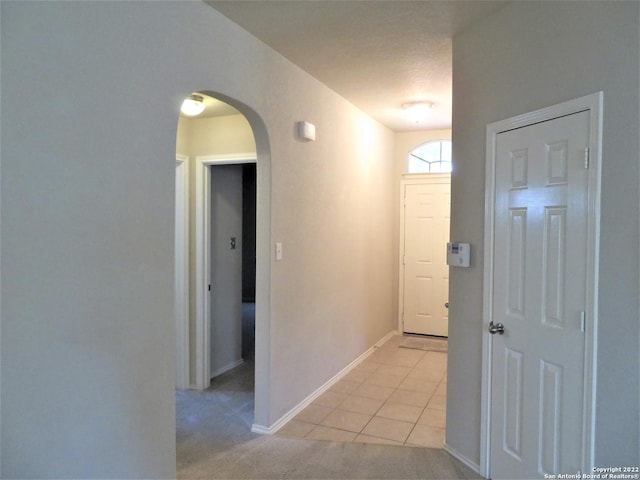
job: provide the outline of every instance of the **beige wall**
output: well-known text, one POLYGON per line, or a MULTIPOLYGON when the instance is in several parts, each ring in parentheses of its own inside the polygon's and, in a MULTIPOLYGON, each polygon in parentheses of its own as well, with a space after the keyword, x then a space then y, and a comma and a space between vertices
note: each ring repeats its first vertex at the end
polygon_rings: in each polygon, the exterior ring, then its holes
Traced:
MULTIPOLYGON (((310 143, 293 141, 289 153, 274 148, 273 157, 281 160, 273 164, 273 242, 283 242, 284 260, 273 265, 272 286, 272 366, 280 380, 273 384, 274 421, 320 385, 320 378, 327 380, 395 327, 393 320, 393 240, 392 177, 393 133, 353 109, 339 109, 330 97, 318 101, 334 104, 331 108, 300 116, 316 124, 317 141, 310 143)), ((292 123, 284 122, 276 126, 282 129, 272 138, 292 138, 292 123)))
MULTIPOLYGON (((178 110, 181 100, 194 90, 212 90, 233 99, 254 128, 258 158, 258 196, 269 235, 259 251, 268 258, 258 273, 268 285, 260 329, 270 349, 256 352, 257 366, 264 378, 258 382, 256 422, 269 426, 396 325, 397 233, 397 173, 394 163, 394 134, 201 2, 1 2, 2 68, 1 314, 2 342, 0 434, 3 477, 166 478, 175 474, 173 275, 173 182, 178 110), (298 141, 293 133, 298 120, 315 122, 319 139, 312 143, 298 141), (284 261, 275 263, 271 255, 273 242, 284 243, 284 261), (24 109, 24 95, 40 92, 37 109, 24 109)), ((597 464, 604 465, 638 464, 638 387, 638 4, 634 2, 514 2, 454 41, 454 156, 452 233, 483 250, 484 128, 490 122, 604 89, 605 117, 602 226, 599 362, 597 464)), ((452 296, 447 441, 473 462, 479 458, 479 432, 482 258, 471 268, 451 276, 452 296)))
POLYGON ((256 151, 255 140, 249 123, 243 115, 239 113, 235 115, 228 115, 220 117, 192 118, 179 117, 176 150, 178 154, 183 154, 195 159, 196 156, 215 155, 234 153, 248 153, 256 151))
POLYGON ((1 432, 2 477, 13 478, 169 478, 175 475, 173 267, 174 169, 178 113, 181 100, 194 90, 218 92, 246 116, 254 131, 258 161, 258 276, 264 287, 256 294, 263 307, 257 314, 256 369, 256 423, 267 427, 394 328, 394 190, 393 133, 201 2, 2 2, 2 153, 1 432), (317 124, 317 142, 301 142, 294 136, 295 122, 301 119, 317 124), (24 94, 49 92, 38 97, 38 108, 24 109, 24 94), (271 248, 276 240, 284 245, 284 261, 274 262, 271 248))
POLYGON ((639 143, 639 2, 512 2, 500 11, 455 38, 453 44, 453 152, 455 163, 452 178, 452 237, 471 242, 475 257, 470 268, 452 270, 450 280, 450 333, 448 374, 447 443, 474 464, 478 462, 480 453, 480 428, 482 320, 485 153, 486 124, 600 91, 604 91, 604 131, 603 135, 599 310, 595 465, 600 466, 639 465, 639 324, 638 241, 639 143))

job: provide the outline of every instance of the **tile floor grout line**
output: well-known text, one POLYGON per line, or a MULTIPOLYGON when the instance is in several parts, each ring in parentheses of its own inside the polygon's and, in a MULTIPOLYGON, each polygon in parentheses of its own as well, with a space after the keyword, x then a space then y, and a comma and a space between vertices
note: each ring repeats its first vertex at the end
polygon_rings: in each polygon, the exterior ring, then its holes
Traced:
POLYGON ((413 426, 411 430, 407 436, 404 443, 402 444, 406 445, 408 440, 418 424, 418 422, 424 412, 424 411, 426 408, 426 406, 425 406, 413 425, 413 426))
MULTIPOLYGON (((419 426, 424 429, 442 431, 442 427, 436 424, 418 423, 427 410, 437 411, 444 410, 440 408, 429 408, 438 391, 442 390, 447 374, 446 359, 437 361, 437 371, 444 365, 444 370, 437 381, 421 380, 422 375, 416 373, 430 370, 431 365, 423 363, 427 355, 426 351, 414 356, 415 360, 410 360, 411 354, 398 355, 398 344, 390 347, 377 349, 375 353, 382 351, 376 358, 369 358, 357 368, 359 374, 351 376, 356 380, 344 379, 354 385, 345 389, 333 390, 334 393, 344 397, 336 403, 328 401, 328 405, 315 404, 327 410, 326 414, 319 416, 319 420, 313 421, 298 419, 302 424, 306 424, 311 429, 302 437, 306 438, 318 427, 349 433, 355 436, 347 442, 355 442, 360 435, 413 447, 428 446, 417 443, 408 443, 409 439, 419 426), (379 434, 364 433, 366 429, 376 419, 407 424, 412 426, 402 442, 379 434), (322 423, 337 411, 347 416, 351 414, 369 417, 362 427, 348 430, 343 425, 331 426, 322 423), (408 378, 415 378, 416 384, 433 383, 435 387, 426 391, 401 386, 408 378), (393 416, 392 409, 398 407, 419 412, 413 421, 404 420, 401 414, 393 416), (366 407, 358 410, 356 398, 374 402, 380 402, 376 409, 367 411, 366 407), (418 405, 402 396, 426 394, 418 405), (354 405, 350 410, 342 408, 351 398, 354 405), (389 416, 379 415, 385 407, 389 408, 389 416), (361 388, 367 384, 370 392, 363 394, 361 388), (376 390, 389 390, 381 395, 373 395, 376 390), (373 379, 377 375, 382 378, 373 379), (392 376, 396 380, 389 380, 392 376)), ((446 386, 445 391, 438 394, 446 397, 446 386)))

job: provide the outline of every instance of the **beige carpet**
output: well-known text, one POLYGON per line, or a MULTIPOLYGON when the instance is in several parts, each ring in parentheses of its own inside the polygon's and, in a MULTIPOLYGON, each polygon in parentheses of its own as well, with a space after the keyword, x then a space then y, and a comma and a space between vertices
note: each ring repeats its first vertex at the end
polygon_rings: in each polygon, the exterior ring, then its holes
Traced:
POLYGON ((423 448, 290 439, 274 436, 261 436, 227 447, 211 447, 210 441, 202 439, 197 442, 201 452, 197 460, 181 466, 178 472, 178 479, 191 479, 296 480, 305 479, 362 480, 366 479, 413 480, 482 479, 443 450, 423 448))
POLYGON ((379 479, 410 480, 478 479, 482 478, 441 449, 291 439, 277 436, 262 436, 249 432, 253 418, 253 362, 249 361, 236 369, 223 375, 206 392, 186 391, 177 392, 176 398, 177 406, 177 478, 183 480, 191 479, 210 480, 216 479, 271 480, 325 479, 344 480, 379 479))
POLYGON ((399 348, 414 349, 419 350, 439 352, 448 352, 448 339, 444 338, 413 336, 406 336, 399 348))

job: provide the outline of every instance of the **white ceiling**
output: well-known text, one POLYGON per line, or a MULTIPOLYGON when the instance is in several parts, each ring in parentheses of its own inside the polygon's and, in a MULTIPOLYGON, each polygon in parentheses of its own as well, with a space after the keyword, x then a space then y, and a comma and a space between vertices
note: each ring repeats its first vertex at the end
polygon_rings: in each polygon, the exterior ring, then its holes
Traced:
POLYGON ((503 7, 508 1, 487 0, 256 0, 204 0, 210 5, 376 119, 396 131, 447 128, 451 127, 452 85, 452 37, 476 21, 503 7), (427 118, 419 124, 408 118, 401 104, 427 99, 434 104, 427 118))

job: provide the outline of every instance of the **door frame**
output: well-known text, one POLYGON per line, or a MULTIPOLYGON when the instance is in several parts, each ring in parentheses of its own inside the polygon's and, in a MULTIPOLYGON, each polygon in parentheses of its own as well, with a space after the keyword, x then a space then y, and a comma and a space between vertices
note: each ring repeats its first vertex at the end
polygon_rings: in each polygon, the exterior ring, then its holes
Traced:
POLYGON ((587 197, 587 260, 584 367, 582 462, 583 472, 591 472, 594 465, 596 378, 598 307, 598 272, 600 219, 601 163, 603 92, 593 94, 490 124, 486 128, 486 168, 485 191, 483 307, 481 423, 480 474, 489 479, 491 475, 490 453, 491 419, 491 389, 493 336, 488 332, 488 326, 493 317, 492 309, 495 212, 495 171, 498 134, 508 131, 580 112, 588 111, 590 118, 587 197))
POLYGON ((398 282, 398 332, 401 336, 404 332, 404 287, 405 267, 404 263, 405 249, 405 209, 404 193, 406 185, 419 185, 431 183, 430 180, 439 180, 447 177, 451 183, 451 173, 421 173, 419 174, 403 174, 400 185, 400 221, 398 270, 399 274, 398 282))
POLYGON ((211 167, 217 165, 229 165, 234 164, 257 163, 257 153, 246 153, 215 155, 196 156, 195 177, 196 184, 195 195, 195 334, 195 386, 197 390, 204 390, 209 387, 211 378, 209 353, 210 347, 210 295, 208 295, 208 287, 210 283, 210 269, 211 248, 210 237, 211 167))
POLYGON ((176 332, 176 388, 182 390, 190 388, 189 336, 189 193, 188 156, 176 154, 175 187, 176 204, 175 245, 175 310, 176 332), (177 216, 180 210, 181 217, 177 216))

